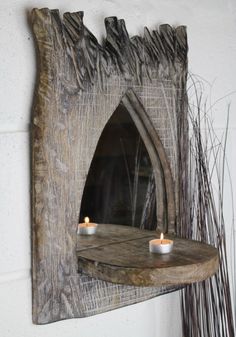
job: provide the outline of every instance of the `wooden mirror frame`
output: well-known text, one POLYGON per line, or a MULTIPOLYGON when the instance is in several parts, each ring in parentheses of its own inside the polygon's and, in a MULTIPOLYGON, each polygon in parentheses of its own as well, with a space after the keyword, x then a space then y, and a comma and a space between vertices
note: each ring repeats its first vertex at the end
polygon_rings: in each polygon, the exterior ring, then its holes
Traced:
POLYGON ((34 107, 32 127, 32 256, 33 300, 33 321, 37 324, 44 324, 63 319, 89 316, 145 300, 179 288, 166 286, 158 288, 125 286, 106 282, 78 273, 76 253, 76 232, 81 200, 87 173, 99 138, 106 123, 121 101, 125 104, 137 126, 142 122, 147 128, 140 126, 139 131, 150 136, 151 151, 158 151, 158 161, 154 165, 163 173, 168 200, 168 211, 169 227, 173 227, 186 219, 187 186, 188 128, 186 105, 187 45, 186 29, 182 26, 174 28, 164 24, 151 33, 145 28, 143 37, 129 38, 124 21, 113 17, 105 19, 107 37, 102 47, 92 34, 83 24, 83 12, 73 13, 65 13, 62 20, 58 11, 45 8, 33 10, 31 15, 38 53, 38 80, 34 107))

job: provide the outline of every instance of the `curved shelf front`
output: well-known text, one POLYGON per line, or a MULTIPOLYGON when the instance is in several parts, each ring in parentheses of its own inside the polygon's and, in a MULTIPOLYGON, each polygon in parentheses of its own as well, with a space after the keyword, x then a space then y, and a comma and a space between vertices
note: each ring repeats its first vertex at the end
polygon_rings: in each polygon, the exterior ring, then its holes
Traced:
POLYGON ((204 280, 211 276, 217 271, 219 264, 218 253, 217 249, 207 244, 196 241, 184 239, 169 235, 165 235, 165 237, 174 241, 173 251, 169 254, 161 255, 149 252, 149 241, 158 237, 158 233, 153 231, 141 230, 127 226, 104 224, 99 226, 96 234, 92 236, 78 236, 77 249, 78 265, 79 271, 95 278, 114 283, 138 286, 179 286, 204 280))

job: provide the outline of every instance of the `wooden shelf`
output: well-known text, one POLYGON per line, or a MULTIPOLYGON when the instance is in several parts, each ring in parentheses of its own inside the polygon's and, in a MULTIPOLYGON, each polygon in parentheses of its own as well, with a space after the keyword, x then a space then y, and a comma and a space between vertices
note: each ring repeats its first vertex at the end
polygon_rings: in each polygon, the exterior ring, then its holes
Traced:
POLYGON ((92 236, 78 236, 77 248, 77 252, 79 272, 82 272, 92 277, 98 278, 105 281, 129 285, 140 286, 177 286, 201 281, 211 276, 217 271, 219 263, 217 249, 209 245, 196 241, 183 239, 169 235, 164 236, 175 241, 173 250, 170 254, 162 255, 151 253, 149 251, 149 241, 160 236, 157 232, 142 230, 127 226, 115 225, 103 225, 99 224, 98 229, 96 234, 92 236))

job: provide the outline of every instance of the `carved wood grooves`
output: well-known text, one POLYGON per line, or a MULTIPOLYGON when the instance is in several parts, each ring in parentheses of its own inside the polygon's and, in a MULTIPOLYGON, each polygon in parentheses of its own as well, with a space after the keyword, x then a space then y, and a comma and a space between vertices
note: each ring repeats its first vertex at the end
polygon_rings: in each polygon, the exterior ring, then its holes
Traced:
POLYGON ((101 87, 108 76, 112 73, 122 74, 128 80, 134 77, 140 85, 144 76, 148 76, 151 80, 151 67, 157 68, 161 77, 171 78, 177 81, 181 80, 185 81, 187 72, 187 50, 188 52, 186 26, 181 26, 174 28, 166 24, 160 25, 159 31, 155 30, 151 32, 145 27, 143 37, 137 36, 130 38, 126 29, 124 19, 119 20, 115 17, 110 17, 105 19, 105 26, 107 35, 103 46, 100 45, 95 37, 83 24, 83 12, 69 13, 65 13, 61 21, 58 10, 52 10, 44 9, 40 11, 35 9, 32 16, 42 16, 43 13, 48 15, 48 19, 57 23, 58 29, 61 36, 60 42, 64 48, 66 48, 69 55, 75 71, 78 89, 84 89, 86 83, 94 83, 96 76, 101 87))
MULTIPOLYGON (((158 100, 157 95, 170 95, 171 105, 169 111, 175 125, 174 131, 177 142, 172 142, 176 147, 179 142, 176 130, 180 130, 186 122, 186 110, 182 111, 181 103, 185 98, 185 88, 187 69, 187 41, 185 27, 172 28, 168 25, 161 25, 158 31, 149 32, 145 27, 144 37, 129 37, 123 20, 118 20, 114 17, 105 19, 107 36, 102 47, 92 34, 83 24, 83 13, 65 13, 61 20, 58 10, 50 10, 45 8, 32 10, 32 24, 38 51, 38 80, 34 108, 32 130, 32 240, 33 257, 32 262, 33 292, 33 321, 39 325, 63 319, 88 316, 142 301, 175 289, 176 287, 162 287, 158 288, 123 286, 102 281, 78 273, 76 253, 76 232, 83 189, 91 161, 99 138, 105 125, 118 105, 129 89, 137 96, 147 113, 147 118, 154 131, 160 134, 157 109, 148 106, 148 102, 155 105, 158 100)), ((171 173, 163 158, 159 158, 166 177, 165 188, 169 189, 171 173)), ((175 196, 179 194, 178 177, 182 175, 181 170, 174 176, 175 184, 175 196)), ((170 202, 168 212, 174 218, 174 203, 170 202)), ((178 159, 182 150, 181 145, 177 150, 178 159)))

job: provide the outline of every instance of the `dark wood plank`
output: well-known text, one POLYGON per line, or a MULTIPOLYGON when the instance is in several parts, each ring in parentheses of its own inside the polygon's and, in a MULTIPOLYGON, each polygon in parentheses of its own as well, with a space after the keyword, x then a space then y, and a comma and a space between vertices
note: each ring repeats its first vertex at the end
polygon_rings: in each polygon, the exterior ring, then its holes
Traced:
MULTIPOLYGON (((183 239, 168 235, 166 237, 174 240, 174 246, 173 251, 169 254, 164 255, 154 254, 149 252, 149 241, 159 236, 158 234, 148 231, 140 231, 140 237, 138 237, 138 230, 129 227, 112 225, 102 225, 100 229, 99 235, 93 237, 93 244, 86 250, 78 250, 77 252, 79 269, 90 276, 99 278, 106 281, 137 286, 151 286, 174 285, 187 284, 203 280, 214 274, 218 268, 218 253, 217 249, 209 245, 196 241, 183 239), (111 233, 115 233, 114 238, 110 238, 111 233), (106 237, 109 232, 108 239, 106 245, 106 237), (102 233, 103 229, 107 233, 102 233)), ((83 236, 78 240, 83 247, 82 241, 88 241, 83 236)))

